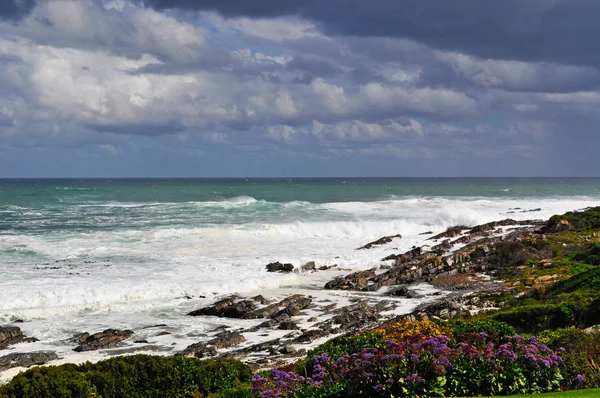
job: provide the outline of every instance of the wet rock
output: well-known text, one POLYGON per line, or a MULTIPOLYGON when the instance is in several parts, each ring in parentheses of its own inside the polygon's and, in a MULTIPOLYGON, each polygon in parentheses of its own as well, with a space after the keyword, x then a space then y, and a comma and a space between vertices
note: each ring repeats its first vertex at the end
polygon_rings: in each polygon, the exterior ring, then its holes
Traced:
POLYGON ((80 352, 119 347, 122 341, 130 338, 134 333, 130 330, 124 330, 108 329, 101 332, 99 332, 92 335, 85 333, 77 336, 78 342, 81 344, 73 350, 80 352))
POLYGON ((375 246, 377 246, 389 243, 394 239, 400 239, 403 237, 399 234, 395 235, 389 236, 386 236, 381 238, 375 241, 368 243, 367 244, 363 246, 358 248, 357 250, 360 250, 369 249, 375 246))
POLYGON ((5 349, 9 345, 15 344, 24 341, 24 336, 20 328, 15 326, 9 326, 1 327, 0 325, 0 349, 5 349))
POLYGON ((167 331, 162 331, 158 333, 157 336, 161 336, 170 335, 171 333, 167 331))
POLYGON ((337 278, 327 283, 323 288, 330 290, 360 290, 368 285, 368 278, 372 278, 376 275, 374 270, 367 270, 363 271, 359 271, 346 276, 337 277, 337 278))
POLYGON ((257 296, 252 297, 252 301, 253 300, 263 305, 267 305, 271 303, 272 302, 261 295, 257 295, 257 296))
POLYGON ((182 351, 176 355, 180 356, 202 358, 211 357, 217 354, 216 347, 210 346, 205 343, 196 343, 187 347, 182 351))
POLYGON ((232 331, 234 332, 226 331, 219 334, 213 339, 208 342, 208 344, 213 345, 216 349, 227 348, 238 345, 246 341, 243 335, 238 332, 232 331))
POLYGON ((293 354, 297 352, 297 350, 291 344, 287 344, 285 345, 279 349, 279 352, 282 354, 293 354))
POLYGON ((406 285, 399 285, 399 286, 392 289, 386 294, 389 296, 401 297, 412 298, 419 298, 422 296, 420 295, 414 291, 409 289, 406 285))
POLYGON ((28 367, 36 365, 42 365, 52 360, 58 359, 57 353, 53 352, 43 351, 41 352, 19 353, 12 353, 5 356, 0 357, 0 371, 4 371, 16 367, 28 367))
POLYGON ((310 271, 315 271, 316 269, 316 264, 314 261, 310 261, 302 266, 301 269, 301 270, 305 272, 310 271))
POLYGON ((400 265, 404 263, 412 261, 419 258, 422 254, 422 247, 416 247, 402 254, 388 256, 382 259, 382 261, 395 260, 395 265, 400 265))
POLYGON ((275 262, 266 265, 267 272, 289 272, 293 271, 294 267, 291 263, 285 263, 275 262))
POLYGON ((432 237, 428 238, 428 240, 437 240, 443 238, 452 238, 457 236, 461 234, 463 232, 462 231, 470 229, 469 227, 465 226, 459 226, 461 225, 457 226, 450 227, 445 231, 432 237))
POLYGON ((240 319, 246 319, 251 317, 249 314, 257 308, 257 304, 252 300, 242 300, 238 302, 235 302, 236 297, 232 296, 215 303, 214 305, 190 312, 188 315, 193 316, 214 316, 240 319))
POLYGON ((311 322, 312 323, 317 322, 318 319, 317 318, 313 316, 314 317, 310 317, 307 321, 307 322, 311 322))

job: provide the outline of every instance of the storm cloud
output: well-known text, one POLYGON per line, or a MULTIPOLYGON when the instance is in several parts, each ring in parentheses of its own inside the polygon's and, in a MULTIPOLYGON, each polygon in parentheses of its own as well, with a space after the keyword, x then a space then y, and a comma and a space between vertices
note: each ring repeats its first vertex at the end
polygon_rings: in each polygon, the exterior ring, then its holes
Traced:
POLYGON ((595 1, 433 1, 291 1, 76 0, 20 1, 1 2, 0 10, 0 168, 8 176, 52 171, 52 166, 40 167, 40 159, 61 158, 62 169, 69 161, 76 170, 87 161, 114 173, 120 163, 129 174, 157 173, 156 159, 175 175, 243 175, 247 173, 305 175, 511 175, 598 174, 592 163, 578 156, 600 145, 596 127, 600 121, 600 53, 596 39, 600 34, 600 25, 595 20, 600 7, 595 1))

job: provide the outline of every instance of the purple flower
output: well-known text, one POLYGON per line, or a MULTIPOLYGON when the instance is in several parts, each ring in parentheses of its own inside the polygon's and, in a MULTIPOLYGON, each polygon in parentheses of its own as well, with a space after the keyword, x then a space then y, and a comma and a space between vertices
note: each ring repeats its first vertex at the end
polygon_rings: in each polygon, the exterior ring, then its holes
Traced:
POLYGON ((583 375, 579 374, 578 374, 575 379, 574 381, 578 382, 576 383, 578 384, 584 381, 585 377, 583 375))
POLYGON ((377 391, 385 386, 382 384, 378 384, 376 385, 372 388, 376 391, 377 391))
POLYGON ((413 363, 418 363, 419 361, 419 356, 416 354, 410 354, 410 358, 413 363))
POLYGON ((420 383, 424 381, 425 380, 421 377, 415 374, 411 374, 413 375, 407 376, 405 380, 408 382, 413 382, 420 383))

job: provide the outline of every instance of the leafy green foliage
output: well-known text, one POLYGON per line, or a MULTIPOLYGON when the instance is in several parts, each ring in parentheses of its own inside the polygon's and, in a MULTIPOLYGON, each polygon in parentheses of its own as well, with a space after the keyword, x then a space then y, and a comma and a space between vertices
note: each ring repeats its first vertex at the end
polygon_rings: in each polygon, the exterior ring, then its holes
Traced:
MULTIPOLYGON (((241 383, 250 381, 253 372, 248 366, 239 361, 231 359, 199 360, 194 358, 136 355, 133 356, 116 357, 93 364, 52 366, 32 369, 18 375, 8 384, 0 388, 0 396, 29 398, 40 397, 89 398, 94 391, 103 398, 113 398, 128 397, 132 398, 161 397, 184 397, 203 396, 234 388, 241 383)), ((232 397, 245 395, 229 395, 232 397)))
POLYGON ((575 230, 580 231, 593 229, 600 228, 600 207, 594 207, 583 211, 577 212, 569 212, 563 215, 556 215, 551 217, 548 224, 550 225, 558 223, 560 220, 564 220, 568 221, 575 230))
POLYGON ((57 367, 52 366, 46 367, 35 367, 13 378, 11 382, 4 386, 0 387, 0 397, 17 397, 40 398, 53 397, 62 398, 91 397, 95 390, 92 384, 86 379, 84 374, 79 371, 80 367, 72 364, 67 364, 57 367))
POLYGON ((472 333, 476 334, 481 333, 487 333, 492 334, 500 338, 503 337, 512 336, 516 334, 516 332, 514 328, 508 324, 494 319, 490 319, 467 321, 455 319, 448 322, 447 324, 452 330, 455 335, 468 333, 472 333))

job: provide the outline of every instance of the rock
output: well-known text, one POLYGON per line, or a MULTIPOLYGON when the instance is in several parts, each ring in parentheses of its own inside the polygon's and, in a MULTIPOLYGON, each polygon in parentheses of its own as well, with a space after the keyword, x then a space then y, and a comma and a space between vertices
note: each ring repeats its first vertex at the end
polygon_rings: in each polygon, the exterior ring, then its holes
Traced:
POLYGON ((238 332, 225 331, 219 334, 213 339, 208 342, 208 344, 213 345, 216 349, 227 348, 238 345, 247 340, 238 332))
POLYGON ((313 330, 309 330, 301 334, 301 335, 294 339, 295 342, 306 343, 308 343, 320 338, 324 337, 330 334, 328 331, 317 329, 313 330))
POLYGON ((167 331, 162 331, 158 333, 157 336, 159 336, 170 335, 171 333, 167 331))
POLYGON ((12 353, 5 356, 0 357, 0 371, 4 371, 11 368, 18 367, 28 367, 36 365, 42 365, 52 360, 58 359, 56 352, 43 351, 41 352, 19 353, 12 353))
POLYGON ((271 301, 265 298, 261 295, 257 295, 257 296, 252 297, 252 301, 253 300, 260 303, 260 304, 267 305, 271 303, 271 301))
POLYGON ((15 326, 11 326, 1 327, 0 325, 0 349, 5 349, 9 345, 15 344, 23 341, 24 337, 20 328, 15 326))
POLYGON ((392 296, 398 296, 405 297, 408 293, 408 287, 405 285, 400 285, 395 288, 391 289, 387 294, 387 295, 392 296))
POLYGON ((437 240, 443 238, 453 238, 462 233, 462 231, 470 229, 469 227, 465 226, 453 226, 455 227, 450 227, 446 229, 446 231, 431 237, 427 239, 430 240, 437 240))
POLYGON ((211 357, 217 354, 216 348, 212 346, 209 346, 205 343, 196 343, 187 347, 182 351, 176 355, 180 356, 202 358, 211 357))
POLYGON ((292 264, 288 263, 283 264, 279 262, 275 262, 266 265, 267 272, 289 272, 293 271, 294 267, 292 264))
POLYGON ((359 271, 343 277, 339 277, 327 283, 324 287, 324 289, 333 290, 360 290, 368 285, 368 278, 372 278, 376 275, 374 270, 367 270, 363 271, 359 271))
POLYGON ((556 233, 561 232, 568 231, 573 229, 572 225, 566 220, 562 220, 550 219, 546 225, 543 229, 543 233, 556 233))
POLYGON ((358 248, 357 250, 360 250, 369 249, 375 246, 381 245, 389 243, 394 239, 400 239, 403 237, 399 234, 396 235, 383 237, 375 241, 369 243, 363 246, 358 248))
POLYGON ((418 258, 422 255, 422 247, 415 247, 409 251, 402 254, 396 255, 391 255, 386 257, 382 259, 382 261, 395 260, 395 265, 400 265, 404 263, 412 261, 418 258))
POLYGON ((317 318, 313 316, 314 317, 310 317, 307 321, 307 322, 311 322, 312 323, 317 322, 318 319, 317 318))
POLYGON ((251 300, 243 300, 235 303, 235 295, 218 302, 211 306, 190 312, 186 315, 194 316, 211 315, 221 317, 241 319, 247 319, 251 317, 248 315, 258 307, 255 302, 251 300))
POLYGON ((316 270, 316 264, 314 261, 310 261, 302 266, 301 269, 303 272, 312 271, 316 270))
POLYGON ((283 330, 296 330, 298 329, 298 325, 295 323, 291 321, 287 321, 289 322, 281 322, 279 325, 278 329, 283 330))
POLYGON ((287 344, 285 345, 279 349, 279 352, 282 354, 293 354, 297 352, 297 350, 291 344, 287 344))
POLYGON ((130 330, 124 330, 108 329, 101 332, 99 332, 92 335, 87 334, 87 333, 76 336, 81 344, 74 349, 75 351, 80 352, 119 347, 122 341, 130 338, 134 333, 130 330))

